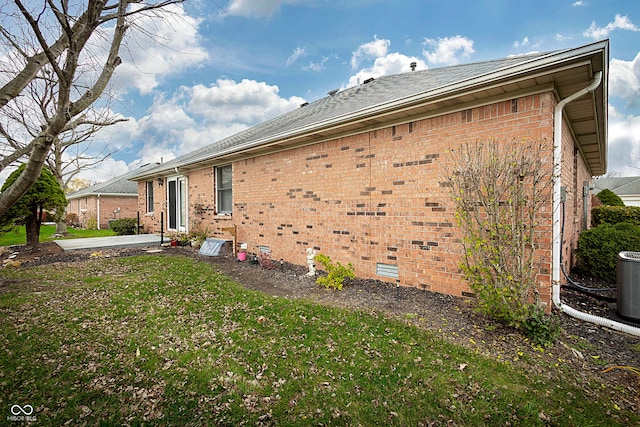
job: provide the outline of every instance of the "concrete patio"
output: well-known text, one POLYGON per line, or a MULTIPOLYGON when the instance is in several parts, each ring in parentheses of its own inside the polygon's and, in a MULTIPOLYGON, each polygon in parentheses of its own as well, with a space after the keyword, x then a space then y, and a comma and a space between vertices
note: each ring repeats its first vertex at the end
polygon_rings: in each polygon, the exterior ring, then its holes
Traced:
MULTIPOLYGON (((141 234, 137 235, 132 235, 116 236, 89 238, 58 240, 54 242, 65 251, 100 249, 129 247, 150 246, 160 246, 160 236, 153 234, 141 234)), ((169 240, 165 238, 165 243, 169 240)))

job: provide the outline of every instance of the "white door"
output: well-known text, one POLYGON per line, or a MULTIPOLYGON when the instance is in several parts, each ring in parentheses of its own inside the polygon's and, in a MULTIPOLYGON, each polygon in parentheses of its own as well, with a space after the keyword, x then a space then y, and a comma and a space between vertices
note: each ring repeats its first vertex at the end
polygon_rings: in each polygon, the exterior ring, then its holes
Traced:
POLYGON ((187 232, 187 202, 186 177, 176 177, 168 179, 167 197, 168 203, 167 228, 169 230, 183 232, 187 232))

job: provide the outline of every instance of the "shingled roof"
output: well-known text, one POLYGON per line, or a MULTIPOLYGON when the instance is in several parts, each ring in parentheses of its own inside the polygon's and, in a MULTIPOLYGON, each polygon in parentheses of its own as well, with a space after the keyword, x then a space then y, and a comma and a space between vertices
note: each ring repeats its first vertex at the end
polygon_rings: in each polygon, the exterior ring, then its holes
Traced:
MULTIPOLYGON (((606 71, 608 64, 608 40, 576 48, 543 53, 539 53, 380 77, 329 95, 292 111, 140 173, 131 179, 140 180, 167 175, 231 161, 240 158, 352 134, 388 125, 395 121, 399 123, 411 121, 412 117, 419 117, 464 105, 482 105, 483 100, 503 96, 516 96, 536 88, 553 91, 563 98, 588 84, 596 71, 606 71)), ((606 171, 606 134, 607 78, 592 98, 575 102, 566 106, 566 115, 569 121, 574 121, 582 126, 577 138, 594 176, 606 171)))
POLYGON ((67 200, 72 200, 85 197, 94 196, 112 196, 133 197, 137 197, 138 193, 138 183, 130 179, 139 174, 145 170, 148 170, 156 166, 156 164, 150 164, 111 179, 80 190, 71 194, 67 195, 67 200))
POLYGON ((620 196, 633 195, 640 195, 640 176, 633 177, 611 177, 599 178, 593 181, 594 187, 598 192, 602 190, 607 189, 620 196))

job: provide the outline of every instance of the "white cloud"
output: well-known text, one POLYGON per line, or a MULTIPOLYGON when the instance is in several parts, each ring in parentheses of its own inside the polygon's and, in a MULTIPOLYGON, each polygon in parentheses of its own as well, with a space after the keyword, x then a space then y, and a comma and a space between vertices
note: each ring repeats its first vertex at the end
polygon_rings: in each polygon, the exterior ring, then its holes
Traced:
POLYGON ((357 68, 366 59, 374 59, 374 63, 369 67, 362 68, 354 75, 350 77, 346 87, 352 87, 370 78, 376 78, 385 75, 396 74, 411 71, 410 64, 416 62, 418 70, 428 68, 424 61, 415 57, 410 57, 397 52, 387 53, 391 43, 388 39, 379 39, 374 34, 374 40, 370 42, 360 45, 357 50, 352 53, 351 64, 353 68, 357 68))
POLYGON ((561 42, 572 39, 570 38, 572 37, 562 35, 561 33, 557 33, 554 38, 555 38, 556 41, 561 42))
POLYGON ((90 167, 89 169, 85 169, 73 178, 85 179, 93 184, 106 181, 120 175, 127 173, 130 169, 126 162, 122 160, 118 160, 111 158, 106 158, 98 164, 90 167))
POLYGON ((396 52, 376 59, 372 67, 361 69, 354 75, 350 77, 347 87, 351 87, 363 82, 363 81, 372 77, 377 78, 384 75, 389 75, 402 73, 411 71, 410 64, 415 61, 417 65, 416 70, 423 70, 428 68, 425 62, 415 57, 410 57, 396 52))
POLYGON ((384 57, 387 53, 387 51, 391 43, 389 39, 378 39, 376 34, 374 36, 374 40, 370 42, 360 45, 357 50, 353 52, 352 57, 350 62, 353 69, 357 68, 363 60, 367 59, 384 57))
MULTIPOLYGON (((119 144, 124 147, 114 157, 135 157, 129 164, 129 170, 151 162, 167 161, 240 132, 250 127, 300 107, 305 100, 299 97, 284 98, 279 96, 279 87, 252 80, 243 80, 239 82, 228 79, 220 79, 208 87, 200 84, 190 87, 183 86, 170 95, 158 94, 147 115, 137 120, 131 116, 128 121, 100 130, 97 136, 102 144, 111 145, 119 144)), ((94 170, 95 177, 88 176, 92 181, 109 179, 115 173, 120 174, 126 171, 118 161, 114 163, 113 158, 108 158, 99 165, 91 168, 87 174, 91 175, 94 170)))
POLYGON ((296 62, 299 58, 307 55, 305 48, 297 47, 294 51, 289 57, 286 62, 287 67, 291 65, 296 62))
MULTIPOLYGON (((310 62, 308 66, 303 67, 303 70, 308 71, 320 72, 325 70, 326 68, 325 64, 333 57, 331 56, 327 56, 329 57, 323 57, 321 61, 316 63, 317 62, 310 62)), ((335 57, 335 55, 332 56, 335 57)))
POLYGON ((4 184, 6 180, 9 176, 15 169, 13 166, 9 166, 0 171, 0 186, 1 188, 4 184))
MULTIPOLYGON (((201 64, 209 58, 207 50, 201 46, 198 31, 199 21, 187 14, 181 5, 170 5, 160 10, 139 16, 132 22, 132 27, 128 32, 120 52, 123 62, 116 70, 111 82, 112 86, 120 91, 133 87, 143 94, 148 94, 159 85, 159 81, 163 76, 180 73, 189 68, 201 64)), ((102 43, 102 56, 106 55, 107 47, 102 43)), ((113 31, 113 27, 103 30, 108 33, 113 31)))
POLYGON ((588 3, 582 0, 578 0, 573 3, 572 4, 573 7, 580 7, 588 5, 586 4, 588 3))
POLYGON ((595 21, 592 22, 590 28, 582 34, 584 37, 588 37, 596 39, 600 39, 608 37, 609 33, 614 30, 626 30, 635 32, 640 31, 640 29, 629 20, 627 16, 623 16, 619 14, 616 14, 613 22, 608 23, 605 27, 598 27, 595 21))
POLYGON ((525 37, 521 40, 516 40, 514 43, 514 47, 517 48, 529 46, 530 42, 528 38, 529 37, 525 37))
POLYGON ((183 86, 169 97, 158 96, 150 110, 148 115, 135 122, 135 129, 131 130, 130 140, 144 142, 135 165, 160 161, 160 156, 166 161, 217 141, 299 107, 305 100, 299 97, 284 98, 280 96, 278 87, 261 82, 246 79, 239 82, 229 79, 220 79, 208 87, 200 84, 190 87, 183 86))
POLYGON ((425 39, 424 45, 432 48, 432 50, 423 50, 423 54, 431 64, 436 64, 455 65, 468 58, 475 52, 473 48, 474 43, 471 39, 458 35, 451 37, 437 38, 437 40, 431 39, 425 39))
POLYGON ((243 79, 240 83, 229 79, 220 79, 212 86, 197 85, 191 88, 185 89, 185 94, 189 96, 188 111, 193 115, 202 117, 208 123, 241 123, 248 126, 257 124, 297 108, 305 99, 298 97, 292 97, 286 99, 279 96, 279 87, 254 80, 243 79))
POLYGON ((610 61, 609 84, 609 91, 610 95, 620 97, 624 99, 628 106, 637 107, 640 105, 640 51, 632 61, 626 61, 614 58, 610 61))
POLYGON ((249 18, 260 18, 272 16, 275 13, 280 9, 281 5, 297 3, 297 0, 231 0, 225 9, 229 15, 246 17, 249 18))
POLYGON ((614 107, 610 106, 609 111, 609 125, 608 138, 609 142, 608 153, 609 164, 608 173, 623 176, 635 176, 640 175, 640 116, 626 115, 617 112, 614 107))

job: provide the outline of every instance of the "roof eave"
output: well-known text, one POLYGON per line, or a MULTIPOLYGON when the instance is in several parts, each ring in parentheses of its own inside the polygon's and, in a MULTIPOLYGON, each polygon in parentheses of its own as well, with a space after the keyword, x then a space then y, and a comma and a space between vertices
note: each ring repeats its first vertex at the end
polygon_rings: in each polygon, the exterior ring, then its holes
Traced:
POLYGON ((137 198, 139 194, 135 193, 106 193, 96 192, 87 193, 78 195, 68 195, 66 200, 73 200, 82 198, 95 196, 106 197, 118 197, 137 198))
MULTIPOLYGON (((349 125, 362 123, 361 129, 367 129, 369 121, 381 119, 400 108, 407 108, 436 102, 446 97, 480 90, 484 87, 501 82, 507 82, 519 77, 544 71, 551 72, 555 67, 587 59, 604 52, 603 57, 608 58, 608 40, 559 52, 552 52, 542 57, 538 57, 516 65, 407 97, 353 112, 265 138, 250 141, 210 154, 180 162, 133 177, 131 180, 140 181, 179 173, 181 170, 199 168, 222 162, 224 158, 237 153, 245 153, 275 144, 292 144, 312 139, 319 134, 338 134, 349 125)), ((598 117, 598 122, 604 124, 600 131, 600 142, 601 162, 606 172, 606 107, 603 118, 598 117)), ((606 105, 606 79, 604 79, 604 96, 606 105)), ((607 70, 607 60, 602 65, 607 70)))

